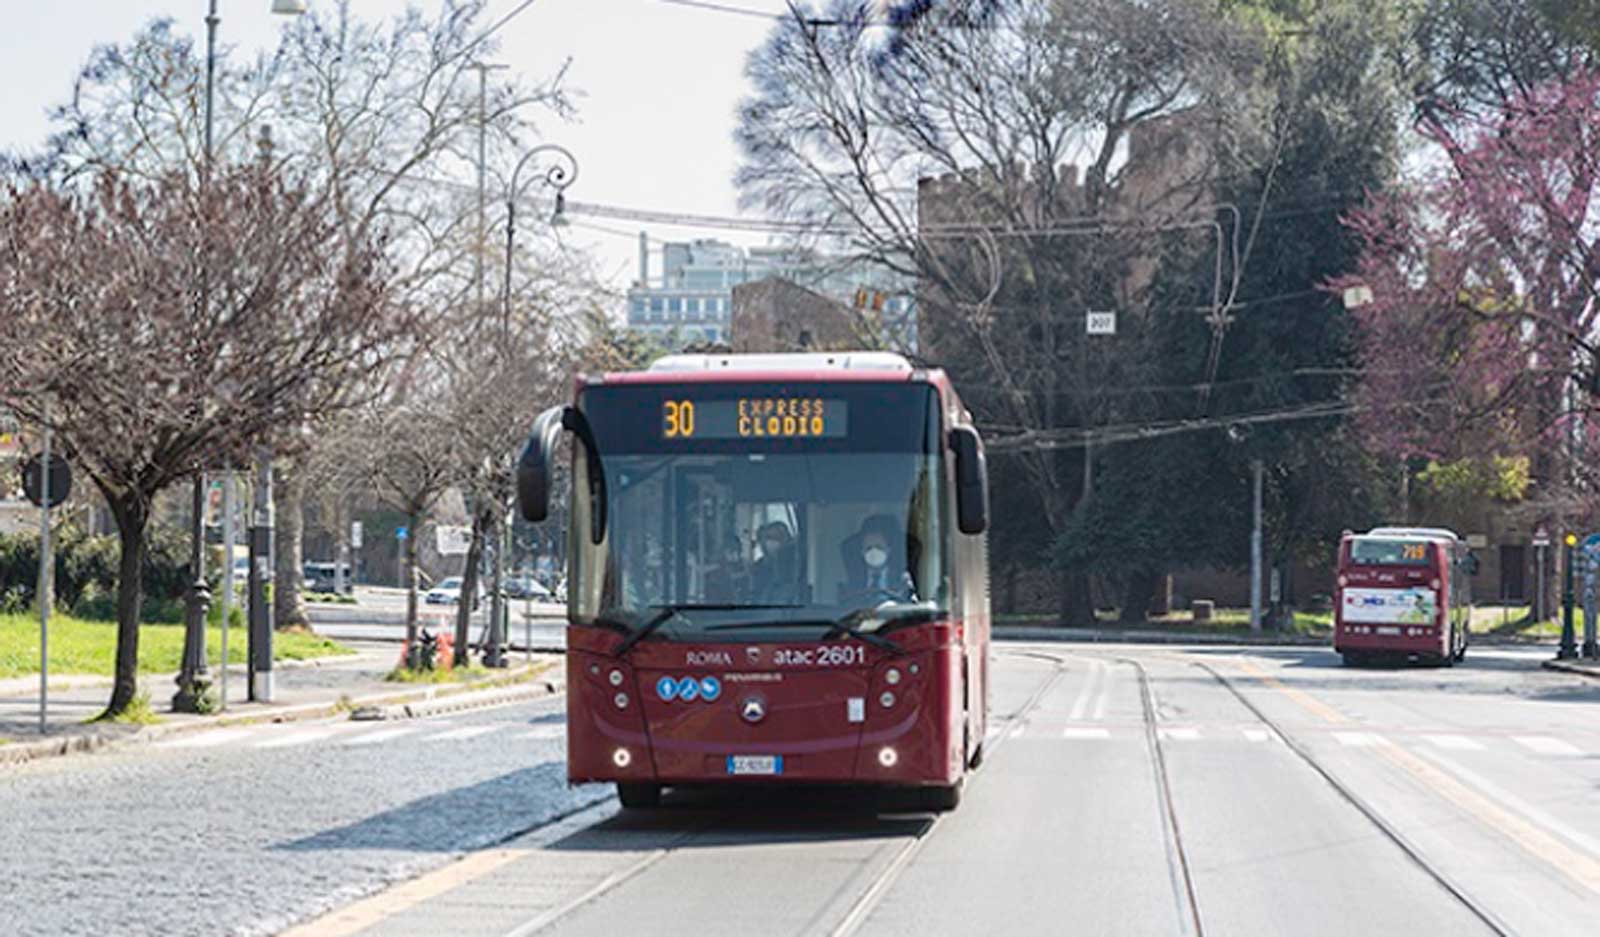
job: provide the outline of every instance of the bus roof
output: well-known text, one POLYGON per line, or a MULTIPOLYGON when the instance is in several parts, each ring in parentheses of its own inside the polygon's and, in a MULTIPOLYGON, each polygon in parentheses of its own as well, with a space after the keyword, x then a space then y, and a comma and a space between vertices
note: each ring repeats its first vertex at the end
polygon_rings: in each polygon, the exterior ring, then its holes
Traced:
POLYGON ((1367 536, 1380 537, 1402 537, 1444 539, 1457 543, 1461 538, 1454 532, 1445 528, 1422 527, 1379 527, 1367 532, 1367 536))
POLYGON ((642 371, 609 373, 598 377, 590 377, 580 382, 631 384, 768 380, 815 381, 906 381, 921 373, 934 383, 943 383, 943 372, 937 369, 918 369, 902 355, 876 351, 850 351, 846 352, 819 353, 681 354, 664 356, 642 371))

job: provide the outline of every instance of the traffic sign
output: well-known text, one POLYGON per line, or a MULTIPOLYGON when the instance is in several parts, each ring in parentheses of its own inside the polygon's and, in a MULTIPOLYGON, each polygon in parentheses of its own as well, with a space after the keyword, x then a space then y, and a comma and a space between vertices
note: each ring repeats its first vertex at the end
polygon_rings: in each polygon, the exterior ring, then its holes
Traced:
MULTIPOLYGON (((70 494, 72 481, 70 466, 63 456, 52 453, 49 461, 50 507, 56 507, 65 502, 70 494)), ((22 467, 24 493, 27 499, 36 506, 43 506, 42 486, 43 482, 43 459, 37 454, 27 460, 22 467)))
POLYGON ((362 548, 363 542, 363 528, 361 520, 351 521, 350 536, 350 543, 351 547, 358 550, 362 548))
POLYGON ((1087 335, 1116 335, 1116 313, 1112 311, 1091 311, 1087 313, 1087 335))
POLYGON ((437 552, 442 556, 457 555, 462 555, 468 552, 471 540, 471 528, 463 526, 441 526, 435 527, 437 552))

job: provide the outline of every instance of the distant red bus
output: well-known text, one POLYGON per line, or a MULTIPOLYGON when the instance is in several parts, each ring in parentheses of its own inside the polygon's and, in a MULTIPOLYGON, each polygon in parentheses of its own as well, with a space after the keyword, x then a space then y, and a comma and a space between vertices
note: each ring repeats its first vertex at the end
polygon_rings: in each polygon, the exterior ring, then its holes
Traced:
POLYGON ((1340 542, 1333 645, 1348 666, 1380 659, 1415 659, 1448 667, 1464 659, 1468 645, 1471 610, 1471 578, 1477 562, 1454 532, 1435 528, 1378 528, 1365 534, 1346 534, 1340 542))
POLYGON ((965 773, 981 760, 988 706, 987 479, 981 442, 947 375, 880 352, 847 354, 672 356, 643 371, 579 379, 574 404, 541 414, 518 465, 518 502, 524 518, 543 521, 552 495, 553 453, 563 428, 576 436, 571 474, 568 591, 568 775, 571 782, 615 782, 625 807, 655 806, 665 786, 791 782, 856 783, 914 788, 927 807, 947 810, 958 803, 965 773))

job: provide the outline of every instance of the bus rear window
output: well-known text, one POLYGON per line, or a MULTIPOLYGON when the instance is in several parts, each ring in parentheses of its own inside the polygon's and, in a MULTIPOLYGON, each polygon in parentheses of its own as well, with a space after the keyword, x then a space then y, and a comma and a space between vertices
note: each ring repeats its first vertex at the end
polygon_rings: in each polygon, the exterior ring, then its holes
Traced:
POLYGON ((1379 565, 1428 566, 1432 563, 1431 544, 1425 541, 1390 539, 1354 539, 1350 545, 1350 562, 1356 565, 1379 565))

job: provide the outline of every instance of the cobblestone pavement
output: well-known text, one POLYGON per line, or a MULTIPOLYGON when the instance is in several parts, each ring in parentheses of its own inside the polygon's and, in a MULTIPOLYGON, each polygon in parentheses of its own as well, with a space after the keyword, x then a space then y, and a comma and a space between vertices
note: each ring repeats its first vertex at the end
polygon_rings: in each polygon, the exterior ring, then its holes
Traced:
POLYGON ((564 811, 611 795, 609 787, 567 788, 564 777, 564 701, 559 698, 434 719, 384 723, 325 722, 218 729, 117 752, 20 766, 0 772, 0 853, 9 886, 0 893, 0 920, 12 935, 264 934, 532 827, 564 811))

